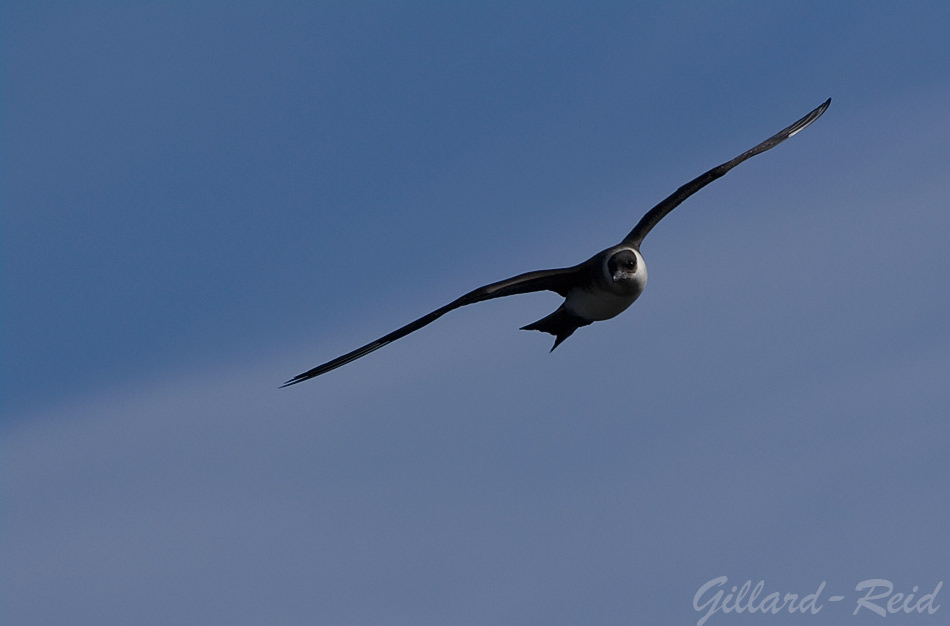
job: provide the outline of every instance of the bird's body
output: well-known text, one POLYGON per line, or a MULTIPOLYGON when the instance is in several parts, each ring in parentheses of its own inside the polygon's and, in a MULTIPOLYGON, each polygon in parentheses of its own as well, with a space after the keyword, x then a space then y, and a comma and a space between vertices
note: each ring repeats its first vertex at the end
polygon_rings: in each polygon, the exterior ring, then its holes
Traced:
POLYGON ((566 298, 561 306, 551 314, 521 329, 538 330, 555 336, 554 349, 578 328, 615 317, 628 308, 643 293, 647 280, 647 269, 639 248, 644 238, 661 219, 687 198, 706 185, 722 176, 741 162, 773 147, 804 129, 824 113, 830 104, 828 100, 796 122, 735 158, 708 171, 684 185, 645 214, 630 233, 618 245, 605 249, 584 262, 572 267, 531 272, 477 288, 446 305, 364 346, 305 372, 286 382, 283 386, 289 386, 320 375, 349 363, 428 324, 455 308, 504 296, 541 291, 552 291, 566 298))
POLYGON ((647 272, 645 263, 639 252, 632 248, 606 249, 595 257, 601 266, 602 272, 591 280, 589 284, 575 287, 568 291, 564 305, 569 312, 591 322, 602 321, 615 317, 628 308, 638 298, 645 288, 647 280, 647 272), (635 270, 624 276, 624 280, 617 280, 609 267, 610 259, 620 252, 626 252, 634 256, 635 270))
POLYGON ((576 287, 569 291, 564 303, 565 309, 572 314, 589 322, 602 321, 613 318, 629 308, 642 292, 642 288, 635 292, 628 294, 617 294, 599 287, 592 288, 584 287, 576 287))

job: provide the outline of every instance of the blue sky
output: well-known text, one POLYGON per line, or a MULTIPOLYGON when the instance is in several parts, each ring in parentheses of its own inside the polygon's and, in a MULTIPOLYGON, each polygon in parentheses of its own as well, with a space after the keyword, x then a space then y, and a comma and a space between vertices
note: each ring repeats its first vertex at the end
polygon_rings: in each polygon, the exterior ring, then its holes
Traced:
MULTIPOLYGON (((696 624, 693 596, 708 579, 765 580, 767 591, 846 596, 811 616, 713 614, 705 624, 879 622, 867 609, 852 617, 861 580, 884 577, 902 592, 950 583, 950 506, 946 498, 950 436, 950 301, 946 293, 950 219, 946 148, 950 141, 950 10, 945 3, 372 3, 6 3, 0 17, 2 179, 2 535, 0 539, 0 615, 10 624, 696 624), (824 117, 787 143, 744 164, 682 205, 653 231, 642 246, 651 279, 641 299, 621 317, 580 330, 551 355, 549 336, 516 330, 557 307, 554 294, 534 294, 469 306, 360 361, 303 385, 277 390, 291 376, 387 332, 477 286, 524 271, 573 264, 618 241, 647 209, 691 177, 742 152, 829 98, 835 99, 824 117)), ((950 608, 950 588, 938 613, 894 618, 941 624, 950 608)))

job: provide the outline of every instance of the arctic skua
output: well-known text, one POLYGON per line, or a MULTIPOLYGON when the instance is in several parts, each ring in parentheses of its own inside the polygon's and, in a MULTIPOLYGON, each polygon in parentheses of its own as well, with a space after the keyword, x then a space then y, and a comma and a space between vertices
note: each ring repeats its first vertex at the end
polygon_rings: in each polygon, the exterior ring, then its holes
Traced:
POLYGON ((551 352, 580 327, 615 317, 629 307, 643 293, 647 280, 647 269, 639 249, 643 240, 659 221, 685 200, 744 161, 772 148, 801 131, 821 116, 830 105, 830 98, 802 118, 740 155, 711 169, 685 184, 647 212, 621 242, 598 253, 580 264, 570 267, 528 272, 475 289, 447 304, 372 342, 300 374, 287 381, 282 387, 293 385, 324 374, 364 356, 429 324, 448 312, 463 306, 501 297, 541 291, 552 291, 563 297, 564 301, 554 312, 522 328, 549 333, 555 337, 551 352))

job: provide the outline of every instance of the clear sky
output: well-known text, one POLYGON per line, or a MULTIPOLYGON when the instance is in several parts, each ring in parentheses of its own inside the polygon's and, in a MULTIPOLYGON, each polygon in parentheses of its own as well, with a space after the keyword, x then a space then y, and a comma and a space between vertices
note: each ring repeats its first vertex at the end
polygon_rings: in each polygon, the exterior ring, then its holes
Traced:
MULTIPOLYGON (((945 2, 447 3, 11 2, 0 8, 2 207, 0 620, 5 624, 450 625, 695 624, 694 595, 705 582, 726 575, 724 588, 764 580, 766 593, 823 593, 815 616, 711 614, 706 625, 881 623, 867 608, 852 617, 861 581, 879 577, 920 596, 950 582, 950 384, 949 292, 950 5, 945 2), (617 319, 581 329, 552 354, 550 336, 516 330, 557 308, 557 295, 533 294, 468 306, 358 362, 299 386, 277 390, 285 379, 391 330, 479 285, 533 269, 571 265, 622 239, 646 210, 692 176, 738 154, 830 98, 832 108, 810 128, 701 191, 664 220, 643 243, 651 280, 639 302, 617 319)), ((921 626, 947 622, 950 588, 945 588, 936 614, 888 617, 921 626)))

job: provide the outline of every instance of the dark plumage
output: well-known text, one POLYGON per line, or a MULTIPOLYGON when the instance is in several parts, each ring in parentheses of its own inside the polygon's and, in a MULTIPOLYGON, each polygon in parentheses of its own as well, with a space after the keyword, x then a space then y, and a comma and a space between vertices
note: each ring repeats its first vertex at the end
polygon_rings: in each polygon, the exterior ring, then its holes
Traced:
POLYGON ((500 297, 548 290, 564 297, 565 301, 551 314, 522 328, 526 330, 537 330, 556 336, 552 351, 579 327, 616 316, 633 303, 643 290, 647 279, 646 267, 639 249, 644 238, 661 219, 689 197, 742 162, 775 146, 807 127, 825 112, 831 102, 830 98, 802 118, 749 150, 691 180, 647 212, 621 243, 602 251, 580 264, 566 268, 529 272, 475 289, 444 306, 368 344, 298 375, 281 386, 289 386, 315 377, 347 364, 427 325, 446 313, 459 307, 500 297))

